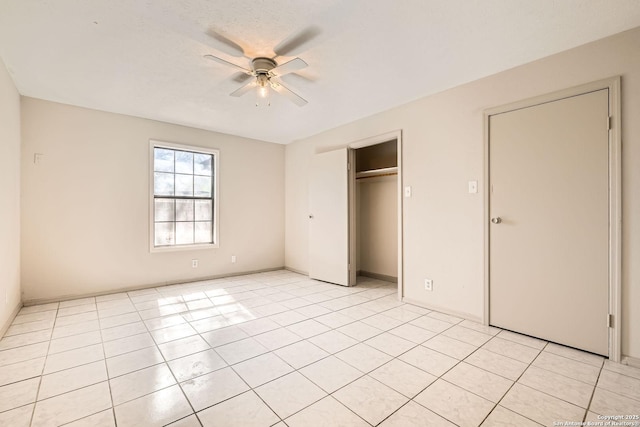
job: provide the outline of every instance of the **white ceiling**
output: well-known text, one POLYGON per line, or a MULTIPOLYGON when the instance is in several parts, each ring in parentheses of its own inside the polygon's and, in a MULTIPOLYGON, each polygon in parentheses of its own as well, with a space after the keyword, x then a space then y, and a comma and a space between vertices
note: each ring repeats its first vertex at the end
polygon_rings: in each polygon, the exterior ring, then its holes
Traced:
POLYGON ((22 95, 280 143, 287 143, 443 90, 640 25, 640 2, 634 0, 214 0, 0 0, 0 54, 22 95), (274 56, 273 48, 309 29, 319 34, 289 56, 275 58, 280 64, 298 55, 310 65, 296 75, 283 76, 283 82, 310 102, 302 108, 277 95, 272 96, 271 108, 256 108, 253 92, 238 99, 227 95, 240 86, 234 69, 202 58, 209 53, 246 66, 254 56, 274 56), (214 31, 241 46, 247 58, 232 56, 224 52, 225 45, 209 35, 214 31))

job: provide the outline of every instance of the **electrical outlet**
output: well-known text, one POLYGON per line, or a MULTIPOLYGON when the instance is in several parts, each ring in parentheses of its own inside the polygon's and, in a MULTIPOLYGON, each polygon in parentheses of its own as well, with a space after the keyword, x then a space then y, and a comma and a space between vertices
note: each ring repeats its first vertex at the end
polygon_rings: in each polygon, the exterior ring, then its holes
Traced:
POLYGON ((425 279, 424 282, 424 286, 426 291, 433 291, 433 280, 431 279, 425 279))
POLYGON ((236 257, 237 256, 233 255, 231 257, 231 262, 234 263, 236 262, 236 257))
POLYGON ((192 259, 192 268, 197 268, 198 266, 198 259, 192 259))

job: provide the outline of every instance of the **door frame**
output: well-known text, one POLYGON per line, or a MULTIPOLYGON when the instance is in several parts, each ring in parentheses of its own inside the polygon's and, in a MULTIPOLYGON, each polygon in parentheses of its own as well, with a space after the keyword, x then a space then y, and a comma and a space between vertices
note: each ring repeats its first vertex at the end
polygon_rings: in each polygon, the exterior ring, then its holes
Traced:
POLYGON ((609 329, 608 352, 609 359, 615 362, 619 362, 621 357, 621 260, 622 244, 621 231, 622 213, 621 204, 622 200, 621 189, 621 122, 620 75, 570 88, 485 110, 484 115, 484 152, 483 167, 485 184, 483 190, 484 201, 483 218, 484 244, 484 300, 483 323, 489 326, 489 294, 490 278, 489 263, 490 259, 489 244, 490 191, 489 172, 490 165, 489 150, 489 120, 492 115, 503 113, 547 103, 604 89, 608 89, 609 101, 609 205, 608 209, 609 215, 609 254, 608 259, 609 273, 608 277, 609 299, 608 305, 609 319, 609 329))
POLYGON ((355 194, 356 188, 354 160, 355 150, 361 148, 390 141, 395 139, 397 144, 397 163, 398 167, 397 178, 397 212, 398 222, 397 226, 398 246, 398 299, 402 301, 404 288, 403 279, 404 273, 403 256, 403 213, 402 182, 402 130, 395 130, 383 134, 358 140, 348 144, 350 153, 349 158, 349 235, 349 262, 354 267, 350 269, 350 284, 355 284, 356 272, 355 264, 356 260, 356 220, 355 209, 356 203, 355 194))

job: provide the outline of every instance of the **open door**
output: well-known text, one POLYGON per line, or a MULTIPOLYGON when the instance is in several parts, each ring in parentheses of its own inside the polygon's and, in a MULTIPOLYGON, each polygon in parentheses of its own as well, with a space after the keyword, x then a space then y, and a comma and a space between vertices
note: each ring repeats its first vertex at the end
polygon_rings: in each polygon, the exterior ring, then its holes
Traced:
POLYGON ((316 154, 312 160, 310 175, 309 202, 310 209, 309 216, 309 237, 310 241, 309 254, 309 274, 311 278, 345 286, 349 286, 349 192, 348 149, 344 148, 324 153, 316 154))

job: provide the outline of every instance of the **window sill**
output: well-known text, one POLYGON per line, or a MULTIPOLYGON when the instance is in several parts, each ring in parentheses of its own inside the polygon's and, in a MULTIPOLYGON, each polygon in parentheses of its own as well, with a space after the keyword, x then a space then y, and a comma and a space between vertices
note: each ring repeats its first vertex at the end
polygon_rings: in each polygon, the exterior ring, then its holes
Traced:
POLYGON ((186 245, 166 246, 157 247, 151 246, 150 251, 151 253, 174 252, 200 250, 215 249, 219 248, 219 244, 194 244, 190 245, 186 245))

